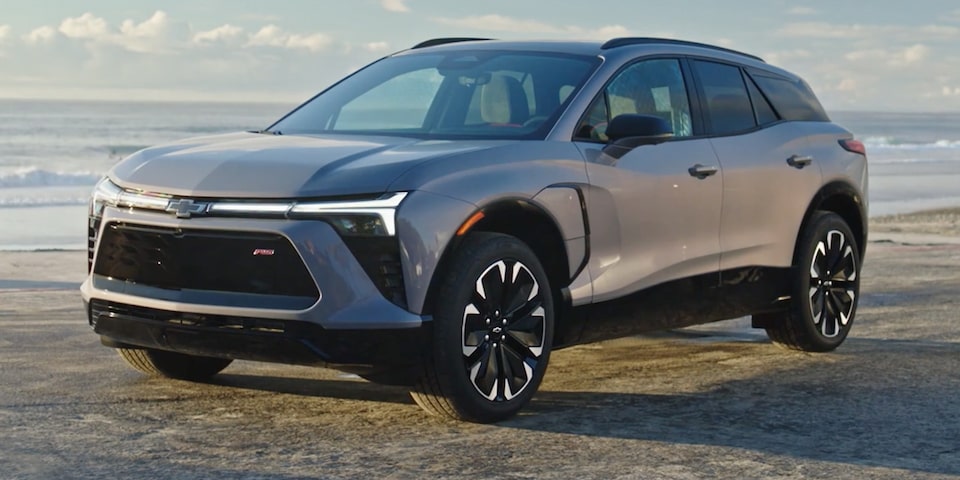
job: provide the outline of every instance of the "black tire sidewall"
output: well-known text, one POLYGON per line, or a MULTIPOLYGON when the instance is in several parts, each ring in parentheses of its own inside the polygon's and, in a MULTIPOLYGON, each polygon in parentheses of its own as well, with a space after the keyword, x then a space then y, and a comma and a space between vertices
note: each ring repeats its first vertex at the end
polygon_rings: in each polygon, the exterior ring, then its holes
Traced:
POLYGON ((524 243, 513 237, 499 234, 475 233, 465 240, 446 273, 445 281, 438 295, 433 322, 433 360, 444 396, 449 399, 459 415, 471 420, 485 422, 499 420, 513 415, 528 402, 537 390, 546 370, 551 349, 554 323, 553 293, 546 274, 537 257, 524 243), (528 268, 540 286, 540 290, 544 303, 544 333, 543 350, 532 380, 519 395, 509 400, 492 401, 485 398, 476 390, 469 378, 462 356, 462 321, 463 311, 473 294, 476 280, 491 265, 500 260, 517 260, 528 268))
POLYGON ((804 230, 799 245, 796 272, 793 295, 793 314, 809 340, 813 343, 813 350, 820 351, 829 351, 838 347, 846 338, 855 320, 859 294, 861 261, 859 246, 848 224, 837 214, 818 211, 804 230), (809 301, 810 276, 809 271, 812 260, 819 242, 826 238, 827 233, 834 230, 840 231, 852 246, 857 269, 856 286, 856 294, 848 323, 842 326, 839 334, 834 337, 827 337, 822 334, 815 324, 809 301))

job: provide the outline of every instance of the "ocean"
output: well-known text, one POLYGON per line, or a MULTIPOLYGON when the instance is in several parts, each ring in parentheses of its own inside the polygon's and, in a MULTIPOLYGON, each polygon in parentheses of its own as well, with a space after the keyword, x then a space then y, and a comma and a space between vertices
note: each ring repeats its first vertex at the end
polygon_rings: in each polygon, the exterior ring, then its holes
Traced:
MULTIPOLYGON (((92 186, 112 165, 127 155, 145 147, 197 135, 264 128, 293 108, 295 104, 235 103, 88 102, 72 101, 0 100, 0 250, 85 249, 86 235, 85 209, 92 186)), ((945 207, 960 206, 960 113, 896 113, 834 112, 831 118, 854 132, 866 145, 870 168, 870 212, 872 216, 945 207)))

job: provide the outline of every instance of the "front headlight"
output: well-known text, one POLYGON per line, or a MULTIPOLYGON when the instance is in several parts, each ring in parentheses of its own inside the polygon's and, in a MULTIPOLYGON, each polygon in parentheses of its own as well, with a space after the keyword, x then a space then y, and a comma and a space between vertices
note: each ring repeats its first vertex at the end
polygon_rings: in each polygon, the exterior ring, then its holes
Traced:
POLYGON ((105 206, 117 206, 119 201, 120 195, 124 192, 120 188, 111 182, 108 178, 105 177, 98 182, 93 191, 90 204, 90 215, 97 217, 101 216, 105 206))
POLYGON ((166 209, 171 199, 170 195, 164 195, 141 192, 135 192, 123 190, 105 177, 96 186, 91 197, 90 214, 94 216, 100 216, 105 206, 161 210, 166 209))
POLYGON ((288 213, 288 218, 314 218, 326 220, 334 226, 341 234, 348 235, 375 236, 392 236, 396 234, 396 210, 408 192, 396 192, 387 194, 379 198, 372 200, 333 202, 315 202, 295 203, 288 213))

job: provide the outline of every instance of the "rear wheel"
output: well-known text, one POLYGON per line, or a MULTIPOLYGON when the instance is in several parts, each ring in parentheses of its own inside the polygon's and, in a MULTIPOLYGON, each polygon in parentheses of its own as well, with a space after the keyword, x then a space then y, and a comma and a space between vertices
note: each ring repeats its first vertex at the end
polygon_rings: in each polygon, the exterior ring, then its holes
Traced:
POLYGON ((227 359, 197 356, 152 349, 116 348, 119 355, 132 367, 141 372, 151 376, 160 376, 194 381, 205 380, 225 369, 233 360, 227 359))
POLYGON ((781 314, 766 315, 761 318, 771 341, 787 348, 815 352, 833 351, 844 341, 853 324, 859 295, 860 251, 853 233, 845 221, 839 215, 828 212, 816 212, 802 233, 798 245, 796 275, 793 281, 792 301, 789 310, 781 314))
POLYGON ((511 236, 489 233, 473 233, 467 238, 455 254, 445 275, 434 311, 432 345, 420 376, 411 395, 420 406, 430 413, 475 422, 493 422, 513 416, 526 404, 537 390, 546 369, 550 353, 554 314, 552 293, 546 274, 536 256, 526 244, 511 236))

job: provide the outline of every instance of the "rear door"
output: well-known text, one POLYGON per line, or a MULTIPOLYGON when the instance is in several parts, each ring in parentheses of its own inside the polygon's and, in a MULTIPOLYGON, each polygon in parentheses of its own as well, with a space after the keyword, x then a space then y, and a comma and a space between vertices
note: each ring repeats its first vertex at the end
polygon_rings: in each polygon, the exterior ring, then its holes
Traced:
POLYGON ((708 133, 723 170, 723 209, 720 222, 721 270, 747 266, 791 266, 794 246, 800 224, 810 200, 821 184, 821 175, 801 122, 786 121, 773 107, 754 82, 739 66, 703 60, 691 60, 690 64, 697 79, 708 133))
POLYGON ((695 123, 691 108, 689 83, 684 75, 681 61, 676 58, 653 58, 638 61, 627 67, 614 77, 588 111, 577 131, 577 141, 587 160, 587 171, 591 185, 587 198, 591 232, 591 261, 588 267, 594 280, 594 302, 610 299, 665 281, 717 271, 719 264, 719 230, 723 176, 709 140, 695 135, 695 123), (631 113, 660 116, 673 127, 674 139, 663 143, 635 148, 618 159, 603 153, 605 125, 616 115, 631 113))

